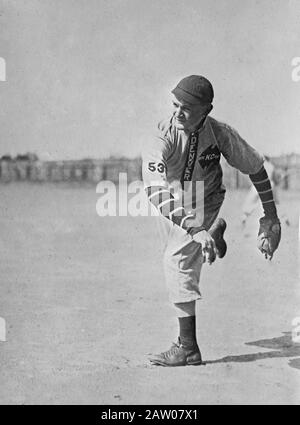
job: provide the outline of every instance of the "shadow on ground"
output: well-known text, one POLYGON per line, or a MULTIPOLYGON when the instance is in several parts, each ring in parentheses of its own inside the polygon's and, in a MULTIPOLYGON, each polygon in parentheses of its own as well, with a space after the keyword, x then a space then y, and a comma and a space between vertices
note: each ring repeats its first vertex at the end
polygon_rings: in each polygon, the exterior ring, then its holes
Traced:
POLYGON ((292 339, 291 332, 283 332, 283 336, 267 339, 250 342, 247 342, 246 345, 255 346, 273 350, 269 352, 260 352, 248 354, 228 356, 219 359, 213 360, 208 360, 204 362, 207 364, 223 363, 236 362, 251 362, 253 361, 271 358, 282 358, 299 357, 294 359, 289 360, 289 366, 295 368, 300 369, 300 348, 300 343, 295 343, 292 339))

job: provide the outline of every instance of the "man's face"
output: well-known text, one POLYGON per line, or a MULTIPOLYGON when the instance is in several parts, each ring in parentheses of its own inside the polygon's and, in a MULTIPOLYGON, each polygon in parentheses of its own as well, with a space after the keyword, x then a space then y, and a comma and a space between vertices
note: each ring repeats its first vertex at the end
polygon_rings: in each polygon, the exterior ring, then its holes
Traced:
POLYGON ((191 104, 185 101, 177 99, 172 93, 173 114, 175 119, 174 121, 176 128, 180 130, 191 131, 195 130, 204 117, 209 113, 211 109, 211 105, 191 104))

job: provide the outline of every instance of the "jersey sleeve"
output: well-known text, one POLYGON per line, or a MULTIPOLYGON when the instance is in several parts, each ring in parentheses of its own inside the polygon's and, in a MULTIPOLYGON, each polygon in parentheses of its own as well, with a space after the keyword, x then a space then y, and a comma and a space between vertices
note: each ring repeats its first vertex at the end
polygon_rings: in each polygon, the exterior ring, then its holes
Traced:
POLYGON ((223 155, 229 164, 233 167, 237 169, 241 172, 245 174, 254 174, 258 172, 261 168, 263 166, 264 160, 263 156, 261 155, 241 137, 237 131, 231 127, 226 124, 222 124, 219 130, 220 133, 220 137, 218 137, 219 143, 219 147, 223 155))
POLYGON ((172 144, 170 139, 166 133, 159 128, 158 133, 145 149, 142 156, 142 168, 144 187, 149 201, 156 207, 160 214, 185 230, 189 231, 193 226, 195 218, 194 214, 186 214, 182 202, 176 199, 170 191, 167 176, 168 171, 167 166, 167 161, 172 152, 172 144))
POLYGON ((276 174, 274 165, 269 161, 265 161, 264 164, 264 166, 269 178, 272 183, 276 183, 276 174))
POLYGON ((157 132, 153 138, 147 145, 144 150, 142 156, 142 170, 143 180, 145 188, 153 186, 158 186, 167 187, 167 160, 170 155, 172 150, 171 146, 171 142, 165 133, 159 127, 157 132))
POLYGON ((256 189, 262 204, 265 216, 273 217, 277 217, 277 211, 274 199, 272 187, 268 174, 264 166, 263 166, 258 173, 249 175, 251 181, 256 189))

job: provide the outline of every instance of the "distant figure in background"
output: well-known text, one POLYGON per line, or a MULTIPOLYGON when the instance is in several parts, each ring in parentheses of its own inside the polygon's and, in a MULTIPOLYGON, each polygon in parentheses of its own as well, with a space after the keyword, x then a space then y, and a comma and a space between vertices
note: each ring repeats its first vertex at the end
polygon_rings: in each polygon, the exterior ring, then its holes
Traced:
MULTIPOLYGON (((272 162, 269 156, 264 155, 265 163, 264 161, 264 166, 266 170, 270 180, 273 192, 273 198, 276 205, 279 205, 278 188, 279 183, 284 176, 280 174, 272 162)), ((251 216, 254 211, 260 204, 260 199, 258 194, 253 185, 251 187, 246 198, 242 209, 243 213, 242 218, 242 225, 245 226, 249 217, 251 216)), ((286 225, 290 225, 290 222, 286 214, 281 214, 280 218, 283 223, 284 221, 286 225)))

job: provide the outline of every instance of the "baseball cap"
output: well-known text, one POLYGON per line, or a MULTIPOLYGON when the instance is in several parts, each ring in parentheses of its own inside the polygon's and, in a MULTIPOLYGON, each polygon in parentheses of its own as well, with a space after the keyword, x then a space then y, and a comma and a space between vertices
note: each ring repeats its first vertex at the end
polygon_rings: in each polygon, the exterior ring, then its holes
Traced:
POLYGON ((179 100, 183 100, 192 104, 203 104, 212 103, 214 95, 213 87, 209 80, 202 76, 196 75, 191 75, 182 79, 172 91, 172 92, 179 100))

